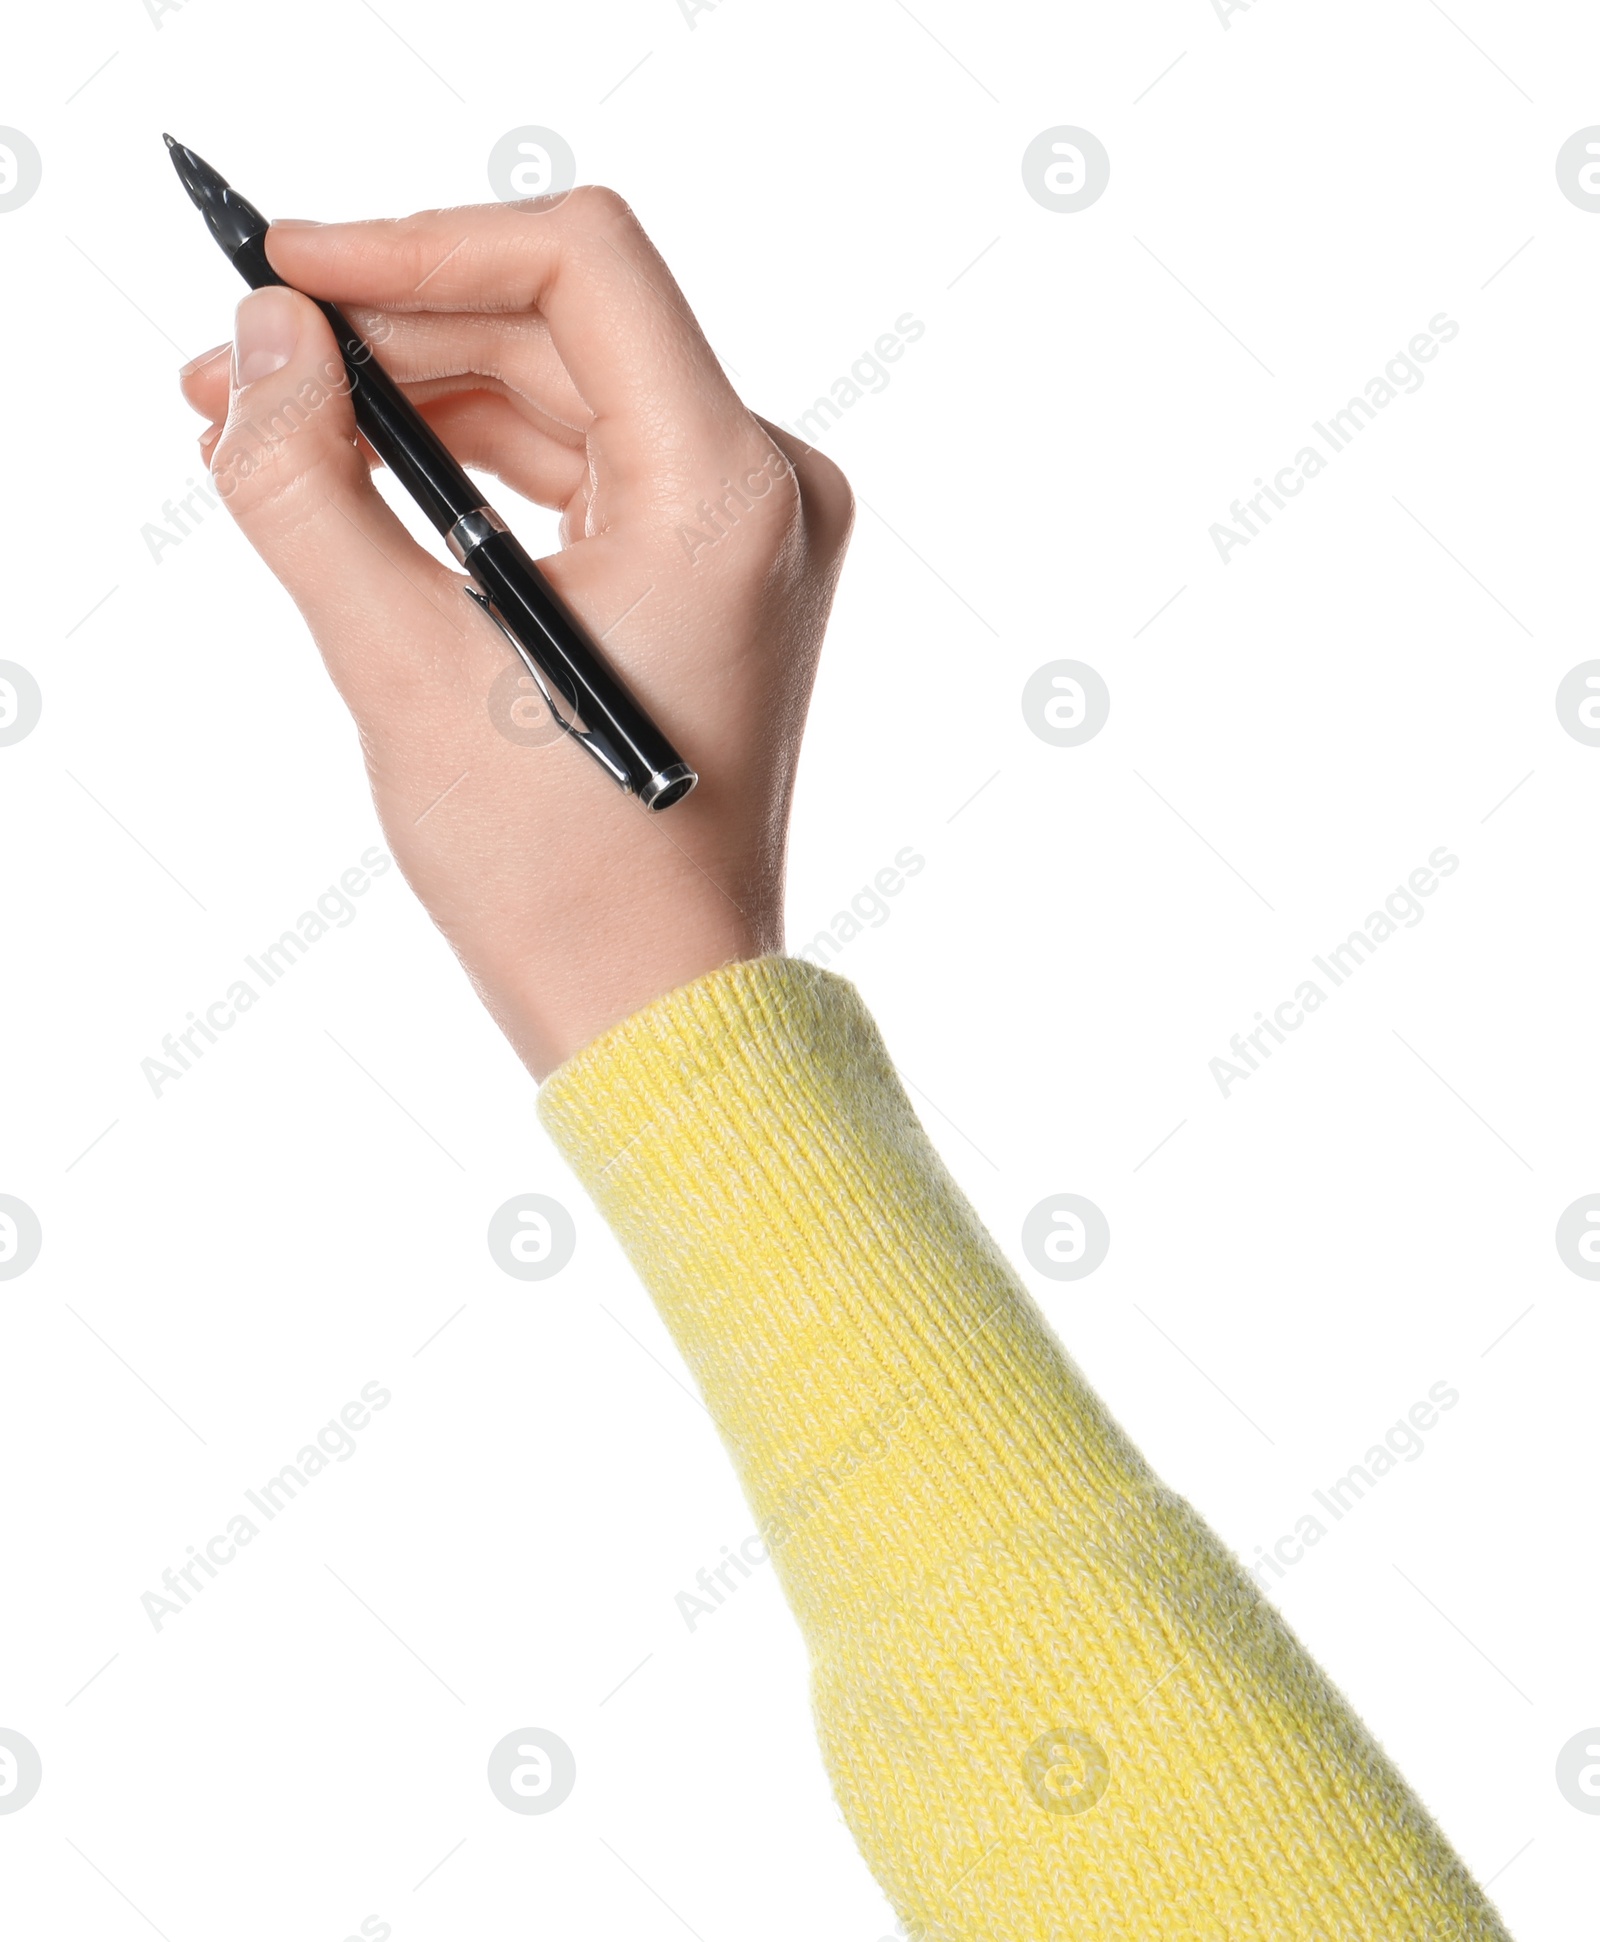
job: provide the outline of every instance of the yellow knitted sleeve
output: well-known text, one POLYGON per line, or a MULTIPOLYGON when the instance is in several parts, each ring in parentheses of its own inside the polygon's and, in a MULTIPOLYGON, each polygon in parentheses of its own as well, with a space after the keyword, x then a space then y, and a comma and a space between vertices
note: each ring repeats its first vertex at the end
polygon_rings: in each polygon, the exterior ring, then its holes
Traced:
POLYGON ((855 987, 800 960, 772 957, 726 966, 655 1002, 560 1067, 541 1090, 540 1117, 625 1247, 678 1344, 727 1443, 809 1649, 822 1754, 847 1823, 910 1936, 933 1942, 1423 1942, 1505 1942, 1506 1930, 1413 1793, 1241 1567, 1186 1503, 1162 1486, 1084 1382, 930 1146, 855 987))

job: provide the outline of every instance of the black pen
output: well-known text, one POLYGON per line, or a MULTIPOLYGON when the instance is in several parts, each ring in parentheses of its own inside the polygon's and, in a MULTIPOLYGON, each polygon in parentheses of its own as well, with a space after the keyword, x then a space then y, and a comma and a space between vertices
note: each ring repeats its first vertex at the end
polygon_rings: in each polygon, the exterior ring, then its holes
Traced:
MULTIPOLYGON (((504 632, 542 692, 554 719, 627 791, 652 810, 664 810, 691 792, 698 778, 594 648, 526 551, 377 360, 372 348, 335 304, 313 298, 333 329, 349 377, 356 420, 361 432, 447 541, 451 553, 478 585, 465 590, 504 632)), ((263 245, 269 222, 200 157, 165 135, 177 173, 220 247, 250 286, 285 285, 268 261, 263 245)))

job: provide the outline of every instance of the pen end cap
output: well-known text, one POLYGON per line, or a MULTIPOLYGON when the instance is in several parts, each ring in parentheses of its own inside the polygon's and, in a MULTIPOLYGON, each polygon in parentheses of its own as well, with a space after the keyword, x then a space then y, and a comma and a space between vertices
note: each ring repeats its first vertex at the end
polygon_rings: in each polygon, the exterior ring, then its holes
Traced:
POLYGON ((693 790, 698 780, 698 774, 681 761, 653 775, 640 793, 640 799, 647 809, 660 812, 672 806, 693 790))

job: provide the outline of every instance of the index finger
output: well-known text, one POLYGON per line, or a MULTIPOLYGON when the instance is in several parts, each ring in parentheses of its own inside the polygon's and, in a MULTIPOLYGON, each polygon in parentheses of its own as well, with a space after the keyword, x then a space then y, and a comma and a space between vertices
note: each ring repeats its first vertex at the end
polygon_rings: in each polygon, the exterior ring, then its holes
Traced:
POLYGON ((749 428, 751 422, 670 273, 624 200, 609 189, 581 186, 557 205, 539 201, 426 211, 405 218, 270 228, 266 248, 273 267, 288 283, 312 296, 399 311, 536 311, 546 320, 557 352, 596 421, 592 435, 623 474, 654 478, 683 469, 688 453, 700 453, 699 467, 749 428))

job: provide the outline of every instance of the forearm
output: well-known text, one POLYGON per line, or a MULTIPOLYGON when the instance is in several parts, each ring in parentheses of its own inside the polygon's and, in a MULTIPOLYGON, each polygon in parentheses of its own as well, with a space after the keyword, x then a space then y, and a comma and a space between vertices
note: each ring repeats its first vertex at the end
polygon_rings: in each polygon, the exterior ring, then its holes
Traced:
POLYGON ((853 988, 798 961, 771 958, 727 967, 654 1004, 569 1062, 544 1088, 540 1113, 650 1286, 730 1448, 810 1648, 823 1750, 848 1823, 912 1934, 955 1942, 1038 1942, 1047 1937, 1493 1938, 1505 1933, 1404 1783, 1244 1573, 1188 1507, 1161 1486, 1079 1377, 927 1142, 853 988))

